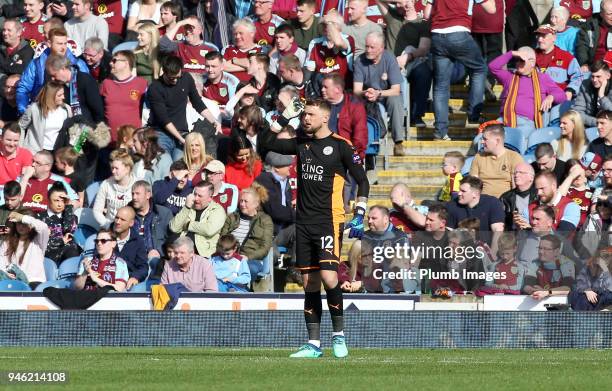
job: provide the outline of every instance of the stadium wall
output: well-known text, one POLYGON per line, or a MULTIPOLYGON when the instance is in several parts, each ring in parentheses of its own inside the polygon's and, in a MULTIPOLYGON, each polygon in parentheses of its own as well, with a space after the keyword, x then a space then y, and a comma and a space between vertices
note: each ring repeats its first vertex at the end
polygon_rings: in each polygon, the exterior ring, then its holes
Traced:
MULTIPOLYGON (((267 347, 284 348, 297 346, 304 342, 305 334, 302 311, 264 311, 172 311, 164 312, 142 311, 0 311, 0 346, 69 346, 74 347, 107 346, 247 347, 267 347)), ((612 348, 612 317, 610 313, 470 311, 350 311, 346 312, 346 330, 349 346, 373 348, 612 348)), ((329 316, 325 312, 322 325, 322 336, 331 336, 329 316)))

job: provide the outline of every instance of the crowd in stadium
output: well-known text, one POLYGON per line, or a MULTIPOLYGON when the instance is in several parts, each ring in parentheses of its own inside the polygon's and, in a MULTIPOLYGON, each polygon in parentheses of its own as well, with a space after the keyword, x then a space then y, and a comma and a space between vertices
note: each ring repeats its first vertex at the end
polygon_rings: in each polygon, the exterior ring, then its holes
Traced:
MULTIPOLYGON (((607 237, 612 209, 612 119, 610 68, 612 64, 612 0, 556 0, 544 24, 539 23, 529 0, 254 0, 192 0, 157 2, 153 0, 15 0, 2 2, 2 44, 0 48, 0 182, 4 199, 0 211, 0 280, 19 280, 33 289, 45 287, 54 266, 56 279, 69 262, 78 269, 69 277, 75 288, 89 290, 108 287, 121 292, 152 281, 183 283, 190 291, 250 291, 280 256, 294 261, 295 201, 299 190, 295 157, 269 151, 261 135, 271 131, 288 140, 300 132, 300 110, 306 100, 323 99, 331 106, 328 128, 351 142, 360 160, 367 163, 366 152, 373 142, 369 121, 390 134, 394 155, 404 157, 407 126, 425 128, 424 113, 435 113, 433 140, 449 141, 449 102, 452 84, 468 83, 467 126, 474 125, 473 157, 454 151, 445 154, 441 173, 447 180, 440 192, 418 206, 405 183, 397 183, 389 194, 393 207, 371 206, 364 238, 354 243, 340 269, 340 282, 345 292, 431 292, 443 297, 466 290, 478 294, 528 294, 535 298, 569 294, 577 308, 598 308, 610 301, 612 256, 607 237), (417 262, 372 263, 372 248, 378 244, 407 243, 413 247, 437 245, 452 248, 452 255, 420 256, 417 262), (375 268, 396 269, 430 269, 432 278, 375 279, 375 268), (486 279, 443 278, 452 271, 503 272, 504 278, 486 279), (484 122, 483 104, 498 101, 500 112, 498 120, 484 122), (480 256, 458 261, 459 249, 478 248, 480 256), (504 88, 498 100, 493 86, 504 88)), ((349 213, 351 189, 346 188, 344 204, 349 213)))

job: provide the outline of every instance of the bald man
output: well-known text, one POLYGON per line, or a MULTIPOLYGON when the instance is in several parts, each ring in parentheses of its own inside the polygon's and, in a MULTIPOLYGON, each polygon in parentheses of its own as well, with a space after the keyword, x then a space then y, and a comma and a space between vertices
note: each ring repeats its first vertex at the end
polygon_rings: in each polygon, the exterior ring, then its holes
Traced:
POLYGON ((390 220, 393 225, 399 229, 407 233, 423 229, 425 224, 427 208, 416 204, 407 186, 403 183, 399 183, 394 185, 390 193, 390 197, 393 207, 390 211, 390 220))
POLYGON ((530 203, 536 200, 537 193, 533 185, 535 174, 533 167, 524 161, 523 163, 517 164, 514 170, 513 175, 514 188, 502 194, 500 198, 504 206, 505 216, 505 224, 506 230, 514 230, 518 229, 515 222, 517 218, 515 211, 520 215, 522 211, 527 211, 530 203))
POLYGON ((111 228, 117 236, 117 241, 116 254, 126 262, 128 266, 129 278, 126 288, 128 290, 135 285, 143 281, 147 278, 149 270, 147 259, 147 253, 145 244, 142 238, 131 231, 135 221, 136 213, 131 206, 126 206, 119 209, 115 217, 114 222, 111 228))

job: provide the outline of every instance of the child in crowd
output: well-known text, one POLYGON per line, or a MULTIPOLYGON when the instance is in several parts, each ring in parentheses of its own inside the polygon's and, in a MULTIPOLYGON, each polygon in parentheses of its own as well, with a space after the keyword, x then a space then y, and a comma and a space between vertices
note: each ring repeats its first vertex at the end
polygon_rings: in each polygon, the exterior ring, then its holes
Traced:
POLYGON ((450 151, 445 154, 443 159, 442 170, 446 178, 446 182, 442 189, 438 200, 446 202, 451 200, 455 196, 456 196, 459 190, 460 182, 463 178, 461 171, 465 161, 464 155, 458 151, 450 151))
POLYGON ((486 281, 486 286, 479 289, 476 294, 480 296, 487 294, 508 294, 519 295, 522 288, 526 271, 524 266, 518 261, 516 256, 518 247, 515 235, 511 232, 506 232, 499 237, 498 244, 498 255, 497 262, 491 265, 488 272, 498 272, 500 277, 491 281, 486 281))
POLYGON ((117 132, 118 144, 117 148, 123 148, 129 151, 133 151, 134 147, 134 135, 136 131, 135 127, 131 125, 124 125, 119 128, 117 132))
POLYGON ((247 285, 251 280, 250 270, 247 262, 238 252, 238 242, 232 234, 227 234, 220 237, 217 246, 217 252, 213 254, 211 260, 217 279, 219 292, 247 292, 247 285))

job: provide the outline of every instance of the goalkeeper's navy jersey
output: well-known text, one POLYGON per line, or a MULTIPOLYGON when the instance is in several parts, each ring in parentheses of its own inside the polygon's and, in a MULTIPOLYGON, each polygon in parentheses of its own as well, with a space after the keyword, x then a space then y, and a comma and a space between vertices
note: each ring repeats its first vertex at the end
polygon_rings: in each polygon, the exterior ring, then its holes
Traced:
POLYGON ((348 140, 333 133, 329 136, 321 139, 299 136, 295 139, 281 140, 270 137, 267 144, 267 148, 279 153, 297 155, 297 192, 296 223, 301 224, 315 224, 344 222, 344 213, 343 190, 347 177, 347 172, 355 179, 358 185, 358 197, 367 197, 369 192, 369 184, 358 153, 348 140))

